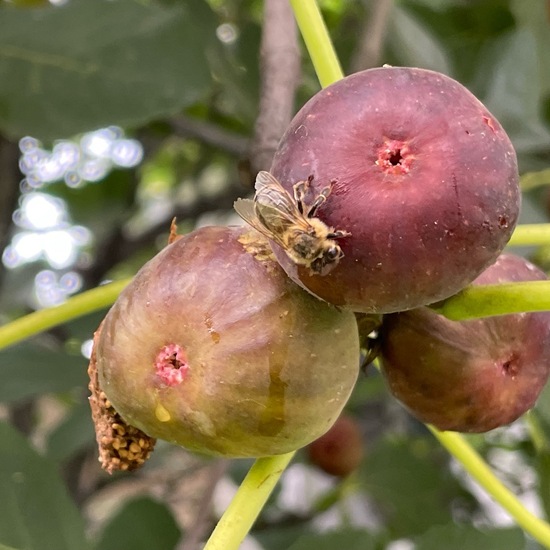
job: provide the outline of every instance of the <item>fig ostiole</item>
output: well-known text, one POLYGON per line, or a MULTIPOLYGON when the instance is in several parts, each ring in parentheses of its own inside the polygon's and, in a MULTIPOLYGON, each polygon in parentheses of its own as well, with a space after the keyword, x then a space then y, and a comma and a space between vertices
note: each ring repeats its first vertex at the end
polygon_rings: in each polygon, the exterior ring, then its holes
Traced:
POLYGON ((256 457, 284 453, 304 446, 327 431, 338 417, 355 383, 359 368, 359 339, 354 315, 320 301, 293 283, 273 258, 266 241, 253 230, 243 227, 206 227, 177 239, 146 264, 120 296, 105 318, 97 347, 97 362, 100 386, 115 409, 129 424, 137 427, 150 436, 167 440, 199 452, 232 457, 256 457))
MULTIPOLYGON (((550 371, 550 312, 523 313, 463 321, 452 321, 424 307, 409 311, 385 315, 380 333, 380 353, 382 370, 392 394, 409 409, 414 416, 441 429, 463 432, 483 432, 511 423, 532 407, 548 379, 550 371)), ((545 274, 525 259, 511 254, 503 254, 472 283, 478 285, 511 282, 545 280, 545 274)))
POLYGON ((425 69, 382 67, 353 74, 320 91, 296 115, 281 140, 270 171, 290 195, 298 182, 309 181, 311 197, 319 196, 330 185, 330 192, 314 214, 326 227, 334 228, 345 236, 336 242, 341 252, 329 271, 317 273, 290 258, 281 240, 271 239, 273 250, 284 269, 294 281, 326 301, 358 312, 385 313, 407 310, 441 300, 459 291, 473 280, 498 257, 511 235, 518 217, 520 201, 516 155, 510 140, 497 120, 465 87, 447 76, 425 69))

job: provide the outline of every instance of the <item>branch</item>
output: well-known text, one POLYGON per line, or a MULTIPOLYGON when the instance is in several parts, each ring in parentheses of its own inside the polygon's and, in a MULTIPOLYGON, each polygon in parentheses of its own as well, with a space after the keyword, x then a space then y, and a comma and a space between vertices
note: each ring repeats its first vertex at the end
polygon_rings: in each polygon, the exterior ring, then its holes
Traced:
POLYGON ((260 170, 268 170, 280 139, 291 120, 294 110, 295 91, 300 77, 300 53, 298 45, 297 31, 292 10, 288 2, 280 0, 264 0, 264 18, 260 54, 261 83, 259 108, 250 149, 251 170, 254 175, 260 170))
POLYGON ((218 126, 208 122, 183 116, 171 118, 168 122, 174 134, 181 137, 191 138, 195 138, 202 142, 217 148, 230 154, 238 157, 242 157, 246 155, 248 148, 248 139, 238 134, 223 129, 218 126))
POLYGON ((200 545, 207 533, 210 523, 210 511, 212 504, 212 500, 217 484, 227 471, 228 461, 220 459, 215 461, 210 467, 210 475, 202 496, 196 511, 193 527, 186 532, 184 540, 178 546, 176 550, 200 550, 200 545))
POLYGON ((370 16, 367 20, 360 38, 359 45, 353 57, 351 64, 351 71, 356 72, 378 66, 380 62, 381 54, 390 14, 393 4, 393 0, 380 0, 375 2, 371 2, 372 6, 370 16))

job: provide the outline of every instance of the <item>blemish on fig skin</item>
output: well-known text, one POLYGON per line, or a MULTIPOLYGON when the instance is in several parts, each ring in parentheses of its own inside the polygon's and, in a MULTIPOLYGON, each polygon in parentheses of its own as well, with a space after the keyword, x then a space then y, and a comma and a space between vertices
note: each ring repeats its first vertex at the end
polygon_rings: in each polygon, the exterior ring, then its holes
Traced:
POLYGON ((406 142, 399 140, 386 140, 378 150, 375 164, 381 168, 384 172, 395 175, 406 174, 409 172, 414 159, 409 146, 406 142))
POLYGON ((498 218, 498 224, 499 228, 504 229, 508 228, 508 220, 506 216, 504 215, 500 215, 498 218))
POLYGON ((212 341, 216 344, 220 342, 220 335, 213 327, 213 323, 211 317, 207 314, 204 319, 204 320, 207 330, 211 337, 212 341))
POLYGON ((176 344, 168 344, 161 349, 156 358, 154 364, 156 375, 168 386, 175 386, 181 383, 187 376, 189 369, 186 354, 183 348, 176 344))
POLYGON ((496 134, 497 132, 495 127, 491 118, 485 115, 482 116, 484 122, 492 131, 492 132, 496 134))

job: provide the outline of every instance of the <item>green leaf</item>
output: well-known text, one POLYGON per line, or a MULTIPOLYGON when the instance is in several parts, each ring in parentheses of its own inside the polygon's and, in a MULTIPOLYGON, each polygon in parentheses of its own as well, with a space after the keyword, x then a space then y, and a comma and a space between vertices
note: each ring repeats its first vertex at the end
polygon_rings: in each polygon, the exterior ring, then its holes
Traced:
POLYGON ((110 522, 103 531, 101 538, 97 545, 97 550, 121 550, 125 549, 140 550, 173 550, 181 536, 180 531, 172 515, 165 506, 149 498, 139 498, 128 503, 110 522), (120 541, 124 541, 123 546, 120 541))
POLYGON ((5 349, 0 352, 0 402, 11 403, 37 394, 65 392, 77 387, 83 387, 87 386, 86 361, 83 356, 73 356, 61 351, 52 351, 42 346, 26 343, 5 349))
POLYGON ((540 451, 535 458, 535 464, 538 475, 538 493, 545 512, 546 518, 550 518, 550 453, 547 451, 540 451))
POLYGON ((361 476, 367 492, 372 496, 379 506, 382 514, 386 517, 386 525, 392 535, 397 538, 419 534, 438 524, 446 524, 452 521, 451 504, 458 496, 464 501, 468 501, 468 496, 453 477, 449 475, 446 465, 447 457, 435 448, 435 443, 426 438, 403 440, 387 440, 380 443, 371 451, 362 465, 361 476))
POLYGON ((309 534, 301 536, 298 540, 289 547, 288 550, 334 550, 338 548, 349 550, 376 550, 375 540, 369 532, 364 530, 360 530, 346 529, 345 531, 331 532, 319 534, 309 534))
POLYGON ((212 83, 207 58, 218 45, 215 34, 216 18, 203 0, 183 0, 169 6, 131 0, 97 0, 93 2, 70 2, 61 7, 30 10, 2 8, 0 19, 0 130, 13 138, 28 134, 47 141, 106 125, 137 126, 159 117, 170 115, 193 103, 206 93, 212 83))
POLYGON ((510 136, 518 152, 537 150, 546 150, 550 137, 550 132, 542 123, 540 114, 542 91, 537 60, 533 53, 537 47, 535 38, 529 29, 520 29, 511 32, 493 44, 492 53, 480 67, 480 71, 490 76, 484 101, 486 105, 498 119, 510 136))
POLYGON ((74 504, 70 499, 62 482, 55 464, 34 451, 20 434, 8 424, 0 422, 0 543, 27 550, 43 550, 47 549, 64 550, 85 550, 90 548, 84 533, 84 524, 74 504))
POLYGON ((493 530, 482 531, 470 526, 459 526, 452 523, 447 525, 433 527, 421 536, 415 538, 416 545, 414 550, 438 550, 442 548, 446 550, 522 550, 525 548, 525 538, 523 532, 518 528, 497 529, 493 530))
POLYGON ((271 550, 290 549, 292 544, 302 536, 307 528, 307 521, 305 520, 302 522, 296 522, 298 524, 277 526, 276 528, 261 528, 251 532, 251 534, 256 541, 259 542, 263 550, 271 550))
POLYGON ((392 38, 391 46, 398 58, 404 65, 420 67, 437 71, 447 74, 451 71, 448 58, 442 45, 428 27, 401 6, 395 5, 392 11, 389 34, 392 38))
POLYGON ((90 445, 94 440, 94 429, 91 417, 91 410, 87 399, 72 408, 67 417, 49 436, 47 444, 47 455, 54 460, 59 461, 65 460, 81 449, 90 445))
POLYGON ((512 0, 511 5, 511 10, 516 20, 518 27, 527 29, 532 33, 536 43, 534 52, 532 52, 537 61, 538 69, 538 78, 540 82, 543 94, 550 92, 550 56, 547 55, 550 50, 550 36, 548 18, 548 4, 542 1, 529 3, 529 9, 525 9, 525 2, 522 0, 512 0))

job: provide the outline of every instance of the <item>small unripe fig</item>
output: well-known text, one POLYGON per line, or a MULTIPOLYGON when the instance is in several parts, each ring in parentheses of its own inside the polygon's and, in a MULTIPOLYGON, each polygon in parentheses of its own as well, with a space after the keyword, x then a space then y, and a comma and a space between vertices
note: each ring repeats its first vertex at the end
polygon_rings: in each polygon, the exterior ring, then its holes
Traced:
POLYGON ((326 198, 315 211, 315 217, 339 237, 333 242, 342 253, 328 273, 317 273, 293 260, 278 243, 271 243, 277 258, 291 278, 316 295, 331 303, 364 313, 384 313, 407 310, 441 300, 461 290, 495 260, 509 239, 517 220, 520 201, 516 155, 508 136, 493 115, 463 86, 447 76, 423 69, 382 67, 353 74, 320 91, 296 115, 279 144, 270 172, 292 196, 298 182, 309 182, 307 201, 326 198))
MULTIPOLYGON (((406 406, 414 416, 443 430, 466 432, 483 432, 511 423, 533 406, 548 378, 550 370, 550 312, 512 314, 458 322, 449 320, 426 307, 385 316, 381 331, 381 359, 382 369, 392 394, 406 406)), ((474 286, 510 282, 545 280, 545 274, 525 259, 514 255, 503 254, 473 282, 474 286)))
POLYGON ((199 452, 235 457, 255 457, 284 453, 304 446, 327 431, 339 415, 349 396, 358 374, 359 352, 357 327, 353 313, 339 310, 318 300, 290 281, 273 257, 265 240, 246 228, 206 227, 177 239, 146 264, 122 293, 105 318, 97 348, 97 362, 100 386, 115 409, 127 423, 140 429, 150 436, 167 440, 199 452))
POLYGON ((364 449, 363 440, 359 424, 352 416, 343 413, 327 432, 307 446, 307 453, 310 462, 328 474, 340 477, 344 477, 350 474, 358 468, 364 457, 364 449))

